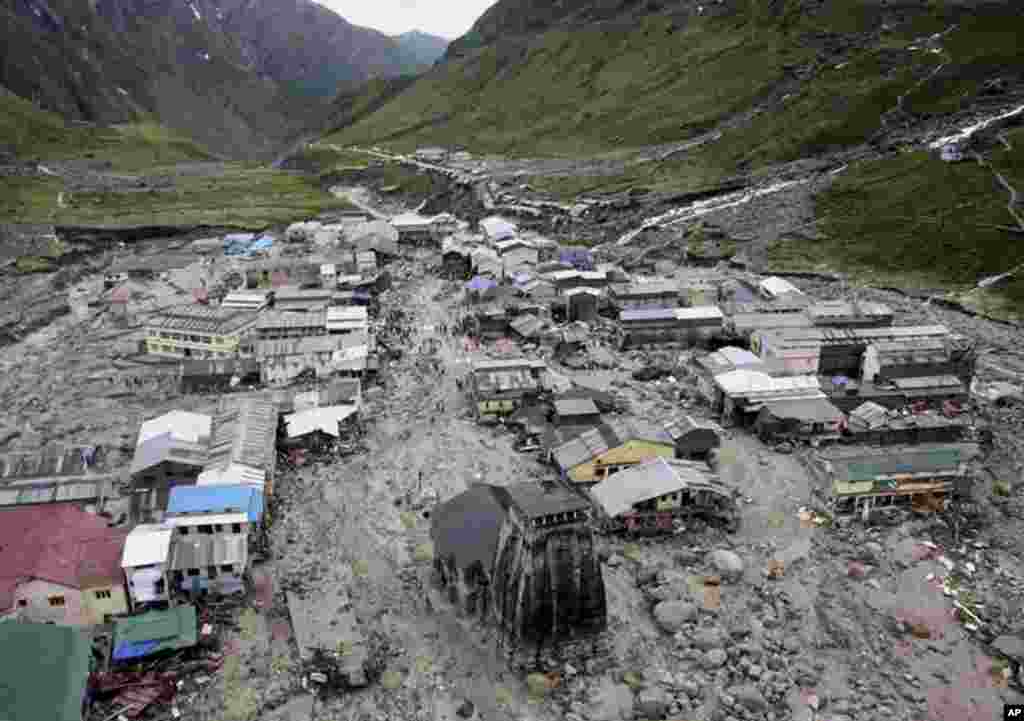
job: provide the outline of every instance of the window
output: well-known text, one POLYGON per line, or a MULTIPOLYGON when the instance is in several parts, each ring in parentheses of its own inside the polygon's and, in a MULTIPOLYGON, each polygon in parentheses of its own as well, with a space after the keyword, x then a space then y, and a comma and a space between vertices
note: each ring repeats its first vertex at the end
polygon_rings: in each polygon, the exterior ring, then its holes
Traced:
POLYGON ((218 573, 216 565, 210 565, 208 568, 208 574, 207 574, 209 578, 213 579, 218 577, 218 573))
POLYGON ((110 599, 112 595, 111 590, 106 589, 100 590, 95 591, 95 597, 98 599, 110 599))
POLYGON ((179 529, 181 535, 188 535, 189 530, 187 526, 180 526, 179 529))
POLYGON ((26 607, 27 605, 27 600, 23 599, 19 599, 17 603, 18 607, 26 607))
POLYGON ((195 577, 199 576, 199 569, 194 568, 192 569, 188 569, 187 574, 190 577, 195 577))
POLYGON ((237 534, 243 533, 242 532, 242 527, 240 523, 236 523, 232 524, 232 533, 237 534))
POLYGON ((64 596, 53 596, 48 599, 50 607, 63 607, 65 604, 65 600, 64 596))
POLYGON ((173 573, 173 579, 175 583, 179 584, 183 581, 184 577, 184 573, 180 570, 174 570, 173 573))
POLYGON ((198 528, 198 532, 204 534, 212 534, 213 530, 211 525, 199 525, 198 528))
POLYGON ((223 525, 221 524, 215 524, 213 528, 215 533, 219 533, 223 532, 223 525))
POLYGON ((223 564, 220 568, 221 571, 227 573, 232 573, 233 571, 233 565, 231 564, 223 564))

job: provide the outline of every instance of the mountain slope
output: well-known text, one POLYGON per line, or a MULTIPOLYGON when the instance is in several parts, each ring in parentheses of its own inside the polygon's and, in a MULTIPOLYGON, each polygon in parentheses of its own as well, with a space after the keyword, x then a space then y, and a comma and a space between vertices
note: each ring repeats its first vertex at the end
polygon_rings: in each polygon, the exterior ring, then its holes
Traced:
POLYGON ((0 0, 0 85, 70 119, 104 124, 154 120, 189 134, 213 150, 237 157, 266 158, 288 141, 321 124, 329 100, 340 87, 353 87, 373 76, 392 76, 415 67, 396 41, 378 32, 353 26, 329 10, 307 0, 48 0, 0 0))
POLYGON ((449 43, 446 39, 416 30, 413 30, 394 37, 405 55, 408 58, 418 66, 429 66, 444 56, 449 43))
MULTIPOLYGON (((1024 104, 1024 56, 1018 51, 1024 24, 1017 2, 956 0, 909 2, 794 0, 725 0, 721 3, 601 0, 543 3, 538 0, 501 0, 482 16, 470 33, 449 45, 445 61, 374 113, 327 137, 328 144, 383 145, 402 152, 426 144, 462 145, 471 151, 526 157, 549 156, 614 158, 625 168, 616 174, 531 178, 530 185, 564 194, 644 188, 669 194, 713 189, 728 180, 751 184, 816 177, 815 189, 829 186, 830 171, 846 167, 833 192, 804 191, 801 226, 814 229, 808 239, 774 236, 757 222, 745 226, 771 245, 773 262, 840 269, 873 267, 889 273, 890 284, 913 276, 958 290, 1024 262, 1024 249, 1015 240, 1009 194, 992 170, 969 163, 953 166, 924 151, 930 141, 981 118, 1024 104)), ((975 150, 1019 190, 1022 186, 1017 135, 980 144, 975 150)), ((1024 302, 1024 278, 1000 286, 1008 296, 1024 302)))

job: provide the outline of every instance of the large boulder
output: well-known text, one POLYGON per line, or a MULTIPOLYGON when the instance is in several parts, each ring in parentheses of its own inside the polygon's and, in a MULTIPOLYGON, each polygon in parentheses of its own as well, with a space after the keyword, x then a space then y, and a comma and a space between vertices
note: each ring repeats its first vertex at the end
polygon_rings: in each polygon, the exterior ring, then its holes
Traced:
POLYGON ((752 684, 746 684, 732 689, 731 694, 741 706, 754 713, 764 713, 768 708, 768 703, 758 688, 752 684))
POLYGON ((642 690, 637 696, 634 712, 636 718, 651 721, 659 721, 667 717, 672 700, 669 694, 658 686, 642 690))
POLYGON ((705 653, 701 660, 702 666, 706 669, 712 670, 720 668, 725 665, 728 657, 725 651, 720 648, 716 648, 705 653))
POLYGON ((744 564, 741 558, 734 552, 724 549, 717 549, 708 555, 707 560, 725 580, 736 581, 743 577, 744 564))
POLYGON ((708 651, 718 648, 724 648, 726 644, 726 638, 724 633, 720 630, 716 628, 709 628, 705 629, 701 629, 695 633, 691 639, 691 644, 702 651, 708 651))
POLYGON ((670 633, 676 633, 687 623, 697 619, 698 609, 694 604, 680 600, 658 602, 654 609, 654 618, 659 627, 670 633))
POLYGON ((605 676, 602 680, 596 694, 592 697, 586 717, 595 721, 627 721, 633 719, 634 705, 634 694, 628 685, 615 683, 610 677, 605 676))

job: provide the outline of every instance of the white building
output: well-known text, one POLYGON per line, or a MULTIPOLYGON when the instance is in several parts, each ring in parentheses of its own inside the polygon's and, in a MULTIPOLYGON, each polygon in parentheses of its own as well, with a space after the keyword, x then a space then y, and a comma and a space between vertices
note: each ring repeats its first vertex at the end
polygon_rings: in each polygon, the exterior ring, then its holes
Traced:
POLYGON ((129 594, 133 604, 141 604, 168 601, 167 572, 173 529, 163 525, 143 524, 135 527, 126 538, 121 564, 127 581, 129 594))

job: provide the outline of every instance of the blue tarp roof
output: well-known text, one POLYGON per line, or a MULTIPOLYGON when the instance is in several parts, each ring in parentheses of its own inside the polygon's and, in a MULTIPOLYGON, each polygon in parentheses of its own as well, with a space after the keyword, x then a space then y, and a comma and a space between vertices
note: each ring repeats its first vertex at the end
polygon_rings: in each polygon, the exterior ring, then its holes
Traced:
POLYGON ((251 250, 268 249, 272 247, 275 239, 271 236, 264 235, 257 239, 249 246, 251 250))
POLYGON ((215 485, 213 486, 176 486, 171 489, 166 510, 168 514, 207 513, 217 513, 224 512, 228 509, 238 509, 247 513, 250 521, 256 523, 261 519, 263 511, 262 491, 257 487, 241 485, 215 485))
POLYGON ((497 284, 494 280, 481 276, 476 276, 466 283, 465 287, 471 290, 481 291, 489 289, 496 286, 497 284))

